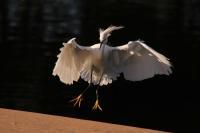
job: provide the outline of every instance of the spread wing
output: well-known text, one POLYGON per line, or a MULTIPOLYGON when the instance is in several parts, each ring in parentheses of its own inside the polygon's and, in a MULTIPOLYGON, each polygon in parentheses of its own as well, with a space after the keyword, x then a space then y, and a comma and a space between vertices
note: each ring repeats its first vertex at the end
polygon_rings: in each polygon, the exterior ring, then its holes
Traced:
POLYGON ((84 47, 79 45, 75 42, 75 38, 70 39, 67 43, 63 43, 64 47, 63 46, 60 50, 61 52, 57 55, 58 59, 54 68, 53 73, 54 76, 58 75, 61 81, 67 84, 72 84, 74 80, 75 81, 77 81, 79 79, 80 73, 84 67, 84 66, 86 63, 86 61, 90 54, 89 49, 89 47, 84 47))
POLYGON ((168 58, 167 58, 163 55, 157 52, 142 42, 140 41, 132 41, 127 44, 122 46, 117 47, 113 47, 110 53, 109 59, 115 70, 116 70, 120 73, 122 72, 124 75, 125 79, 133 81, 137 81, 152 77, 157 74, 163 74, 168 75, 172 72, 171 67, 171 63, 170 63, 168 58))

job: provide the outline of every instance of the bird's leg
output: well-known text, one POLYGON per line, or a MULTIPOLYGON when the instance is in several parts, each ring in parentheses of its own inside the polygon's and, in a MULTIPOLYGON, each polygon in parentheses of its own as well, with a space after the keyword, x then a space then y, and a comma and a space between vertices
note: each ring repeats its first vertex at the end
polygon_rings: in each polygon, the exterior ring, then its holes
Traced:
POLYGON ((94 105, 92 109, 95 110, 99 109, 100 110, 102 111, 102 109, 100 105, 99 104, 99 99, 98 90, 103 76, 103 72, 102 74, 99 81, 98 86, 96 90, 96 100, 94 105))
POLYGON ((93 67, 91 70, 90 81, 89 86, 88 84, 87 88, 84 89, 82 93, 75 98, 69 101, 71 102, 75 102, 74 105, 74 106, 78 105, 79 108, 83 99, 83 94, 89 89, 92 84, 92 79, 93 67))

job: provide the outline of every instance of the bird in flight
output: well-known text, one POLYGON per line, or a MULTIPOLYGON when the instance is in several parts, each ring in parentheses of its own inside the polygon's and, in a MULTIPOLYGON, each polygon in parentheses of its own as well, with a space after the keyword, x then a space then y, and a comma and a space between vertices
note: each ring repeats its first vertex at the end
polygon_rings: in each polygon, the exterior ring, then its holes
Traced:
POLYGON ((100 29, 99 31, 100 35, 99 40, 101 42, 88 47, 79 45, 75 40, 75 38, 70 39, 67 43, 63 43, 64 47, 61 48, 58 57, 57 61, 53 70, 53 74, 54 76, 58 75, 61 81, 66 84, 73 84, 74 81, 78 81, 79 77, 89 83, 88 87, 78 96, 70 101, 74 102, 74 106, 78 105, 80 107, 81 103, 83 99, 83 95, 88 89, 92 84, 97 85, 96 90, 96 101, 92 109, 97 109, 102 110, 102 109, 99 103, 99 96, 98 94, 99 86, 110 84, 114 80, 116 80, 120 73, 123 73, 125 79, 132 81, 138 81, 153 77, 155 75, 168 75, 172 73, 171 66, 172 66, 168 58, 148 46, 143 42, 138 40, 136 41, 129 41, 127 44, 115 47, 109 46, 108 43, 108 39, 112 32, 124 28, 121 26, 109 26, 106 30, 100 29))

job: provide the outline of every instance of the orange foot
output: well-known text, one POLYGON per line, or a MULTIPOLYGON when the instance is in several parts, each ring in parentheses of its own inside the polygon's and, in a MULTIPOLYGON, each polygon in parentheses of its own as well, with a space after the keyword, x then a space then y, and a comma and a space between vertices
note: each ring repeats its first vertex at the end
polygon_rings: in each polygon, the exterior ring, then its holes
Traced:
POLYGON ((77 104, 79 108, 83 99, 82 96, 82 94, 80 94, 80 95, 70 101, 70 102, 74 102, 74 106, 77 106, 77 104))
POLYGON ((99 104, 99 100, 97 99, 92 109, 93 110, 97 110, 98 109, 102 111, 102 109, 100 105, 99 104))

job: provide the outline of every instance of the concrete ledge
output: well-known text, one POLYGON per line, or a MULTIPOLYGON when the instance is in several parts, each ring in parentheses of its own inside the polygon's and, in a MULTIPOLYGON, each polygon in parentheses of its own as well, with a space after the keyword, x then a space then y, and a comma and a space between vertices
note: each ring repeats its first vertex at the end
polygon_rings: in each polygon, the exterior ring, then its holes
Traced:
POLYGON ((84 120, 72 118, 57 116, 42 114, 29 112, 19 111, 4 109, 0 109, 0 132, 3 133, 164 133, 166 132, 152 130, 133 127, 114 124, 105 123, 101 122, 97 122, 88 120, 84 120))

